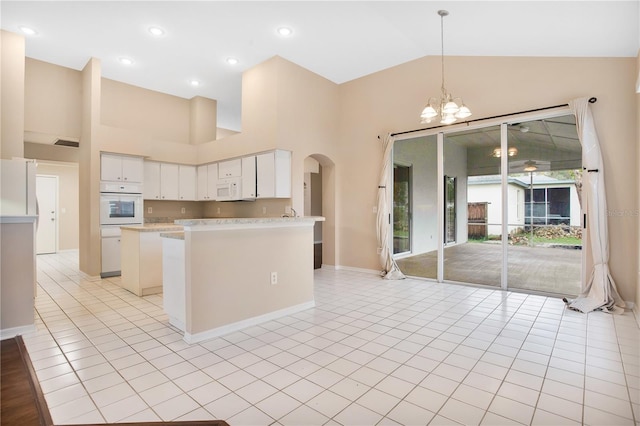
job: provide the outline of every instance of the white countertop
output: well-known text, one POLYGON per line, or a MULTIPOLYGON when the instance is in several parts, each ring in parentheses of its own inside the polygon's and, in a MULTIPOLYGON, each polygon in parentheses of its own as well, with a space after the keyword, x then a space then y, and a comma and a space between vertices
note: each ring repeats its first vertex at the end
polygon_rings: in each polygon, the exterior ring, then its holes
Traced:
POLYGON ((123 230, 128 230, 140 232, 162 232, 181 231, 183 230, 183 226, 172 223, 149 223, 151 224, 133 225, 127 225, 119 227, 123 230))
POLYGON ((300 223, 314 223, 317 221, 324 221, 325 217, 315 216, 306 216, 304 217, 272 217, 244 218, 196 219, 176 220, 175 224, 186 226, 200 226, 223 225, 261 224, 277 224, 300 223))

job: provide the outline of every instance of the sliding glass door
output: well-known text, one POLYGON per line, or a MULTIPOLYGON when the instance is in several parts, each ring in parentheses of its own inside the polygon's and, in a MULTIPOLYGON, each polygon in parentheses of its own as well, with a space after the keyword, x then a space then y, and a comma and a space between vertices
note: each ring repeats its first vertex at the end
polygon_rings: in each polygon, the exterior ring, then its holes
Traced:
POLYGON ((394 195, 398 191, 400 200, 393 202, 394 246, 394 254, 396 250, 395 243, 398 241, 398 250, 407 249, 396 254, 396 261, 403 272, 408 275, 417 276, 436 280, 438 275, 438 203, 437 170, 438 164, 437 141, 435 135, 425 137, 395 141, 393 151, 394 173, 399 183, 406 180, 403 176, 407 170, 410 175, 408 188, 410 193, 405 197, 403 190, 404 184, 400 183, 397 190, 394 183, 394 195), (407 216, 405 206, 408 202, 409 207, 407 216), (405 226, 408 217, 410 226, 405 226))
POLYGON ((508 198, 509 242, 507 259, 508 283, 509 288, 570 295, 578 295, 580 288, 582 265, 582 236, 580 194, 582 170, 582 149, 575 130, 575 118, 571 115, 518 123, 508 126, 508 147, 514 155, 508 156, 508 198))
MULTIPOLYGON (((394 161, 400 164, 411 164, 413 179, 407 199, 413 200, 413 213, 409 234, 410 242, 396 259, 404 274, 433 279, 572 296, 578 294, 582 277, 582 259, 580 190, 582 153, 573 115, 566 115, 457 131, 453 130, 436 135, 396 141, 394 147, 394 161)), ((399 236, 406 220, 399 203, 394 212, 394 241, 397 227, 399 236)))

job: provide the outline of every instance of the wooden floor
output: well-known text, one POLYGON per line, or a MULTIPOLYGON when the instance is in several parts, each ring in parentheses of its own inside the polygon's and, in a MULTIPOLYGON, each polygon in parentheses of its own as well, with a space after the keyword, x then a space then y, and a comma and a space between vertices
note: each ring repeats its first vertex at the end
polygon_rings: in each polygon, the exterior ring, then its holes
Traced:
MULTIPOLYGON (((1 354, 0 365, 1 374, 0 379, 1 386, 0 391, 0 426, 52 426, 53 423, 36 375, 21 337, 0 341, 0 350, 1 354)), ((219 420, 208 421, 170 422, 175 426, 229 426, 226 422, 219 420)), ((139 423, 119 423, 120 426, 147 426, 169 424, 165 422, 143 422, 139 423)), ((93 425, 77 425, 81 426, 95 426, 93 425)))
POLYGON ((7 339, 0 342, 1 359, 0 364, 1 371, 0 406, 0 425, 37 425, 50 426, 52 422, 42 392, 38 394, 39 384, 31 382, 29 370, 32 366, 21 338, 19 336, 13 339, 7 339))

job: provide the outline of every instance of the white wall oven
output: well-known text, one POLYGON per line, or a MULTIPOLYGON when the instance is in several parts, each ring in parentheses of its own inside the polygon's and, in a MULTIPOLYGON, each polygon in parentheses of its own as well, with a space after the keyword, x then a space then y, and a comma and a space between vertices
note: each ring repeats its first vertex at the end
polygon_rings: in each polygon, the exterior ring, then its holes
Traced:
POLYGON ((142 186, 138 184, 131 184, 109 183, 103 182, 100 187, 101 191, 100 196, 101 254, 101 278, 121 275, 121 255, 120 242, 121 234, 120 225, 139 225, 143 223, 143 203, 142 186))
POLYGON ((100 204, 100 225, 143 224, 143 197, 141 192, 132 192, 135 191, 141 191, 140 185, 115 185, 103 184, 100 189, 108 189, 115 190, 114 186, 122 189, 121 192, 109 192, 101 191, 100 204))

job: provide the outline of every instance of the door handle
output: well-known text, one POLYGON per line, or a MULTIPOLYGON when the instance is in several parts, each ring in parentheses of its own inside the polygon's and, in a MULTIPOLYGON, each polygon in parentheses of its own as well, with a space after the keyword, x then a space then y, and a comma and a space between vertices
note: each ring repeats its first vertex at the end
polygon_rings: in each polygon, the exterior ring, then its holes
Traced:
POLYGON ((55 218, 51 218, 51 221, 55 221, 55 218))

